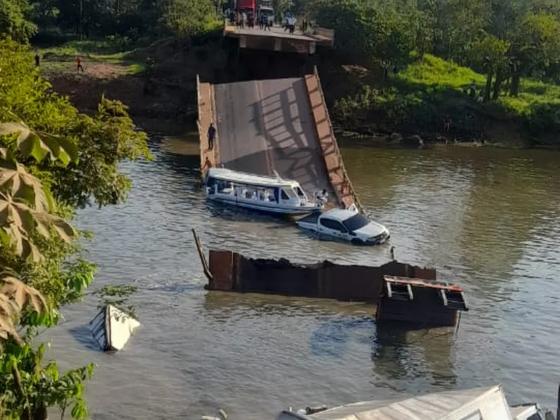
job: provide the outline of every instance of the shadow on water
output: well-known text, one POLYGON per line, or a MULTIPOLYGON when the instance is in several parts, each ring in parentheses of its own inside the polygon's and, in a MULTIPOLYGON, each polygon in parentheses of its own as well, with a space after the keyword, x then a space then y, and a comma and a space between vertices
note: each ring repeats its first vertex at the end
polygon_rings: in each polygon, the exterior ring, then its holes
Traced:
POLYGON ((297 297, 291 297, 269 294, 243 293, 208 291, 204 297, 203 307, 207 314, 219 320, 227 320, 234 314, 250 312, 252 316, 270 315, 289 316, 307 316, 311 315, 324 316, 334 315, 355 316, 372 316, 374 308, 371 304, 362 303, 342 302, 326 299, 320 299, 297 297))
MULTIPOLYGON (((549 406, 560 373, 557 358, 559 240, 560 154, 525 151, 453 150, 407 151, 359 148, 344 150, 346 167, 362 201, 392 233, 391 243, 400 259, 438 267, 440 276, 465 286, 471 312, 463 320, 458 335, 446 330, 413 330, 376 324, 372 305, 270 295, 211 292, 203 290, 205 281, 189 229, 196 227, 206 247, 235 250, 251 257, 287 258, 294 262, 311 263, 327 259, 345 264, 380 265, 388 260, 387 249, 355 247, 337 242, 318 241, 271 217, 210 209, 199 186, 199 157, 167 150, 153 142, 155 161, 122 164, 135 183, 126 204, 101 210, 92 208, 78 212, 78 227, 95 231, 95 238, 87 246, 91 259, 99 265, 98 286, 117 278, 119 283, 138 282, 139 314, 144 326, 124 353, 114 357, 98 357, 92 353, 87 357, 99 360, 98 373, 87 389, 93 418, 184 418, 214 412, 215 407, 225 408, 232 418, 269 418, 283 407, 335 401, 341 403, 401 395, 395 393, 418 394, 502 382, 512 401, 538 400, 549 406), (534 162, 516 160, 529 156, 534 162)), ((68 323, 50 331, 54 352, 71 367, 83 364, 84 348, 94 347, 87 325, 95 313, 78 306, 65 309, 80 328, 68 323)))
POLYGON ((184 155, 171 153, 164 151, 158 154, 158 161, 167 168, 190 179, 192 178, 200 180, 200 158, 197 156, 184 155))
POLYGON ((370 341, 374 330, 374 323, 371 316, 356 317, 341 319, 337 318, 321 322, 311 335, 310 340, 310 352, 315 356, 324 356, 336 358, 342 358, 345 354, 348 348, 348 342, 351 340, 356 340, 363 344, 370 341))
POLYGON ((102 352, 101 351, 94 338, 88 324, 84 324, 69 329, 71 336, 75 339, 77 343, 85 348, 85 349, 98 352, 102 352))
POLYGON ((388 378, 399 381, 415 378, 428 378, 431 385, 446 386, 452 386, 456 384, 457 378, 454 371, 454 365, 452 355, 452 351, 456 338, 454 328, 445 328, 423 329, 419 326, 394 322, 376 323, 376 333, 373 341, 372 356, 374 375, 379 378, 388 378))
MULTIPOLYGON (((285 215, 260 212, 231 205, 219 203, 211 201, 207 201, 207 211, 214 217, 220 217, 232 221, 266 223, 276 223, 273 229, 283 229, 288 225, 292 225, 293 223, 289 217, 285 215)), ((201 194, 204 194, 201 188, 201 194)))

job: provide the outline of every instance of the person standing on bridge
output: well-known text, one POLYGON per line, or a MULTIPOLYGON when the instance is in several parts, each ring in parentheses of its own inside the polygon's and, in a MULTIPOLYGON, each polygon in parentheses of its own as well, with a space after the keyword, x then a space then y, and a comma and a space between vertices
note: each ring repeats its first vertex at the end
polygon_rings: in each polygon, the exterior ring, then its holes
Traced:
POLYGON ((326 189, 323 189, 323 190, 316 193, 316 201, 320 206, 324 206, 328 201, 328 193, 326 189))
POLYGON ((296 20, 295 16, 291 15, 288 20, 289 33, 292 34, 294 34, 296 24, 296 20))
POLYGON ((212 168, 213 166, 208 156, 206 156, 204 164, 201 170, 204 174, 205 173, 207 169, 208 170, 212 168))
POLYGON ((208 150, 213 150, 216 133, 216 129, 213 124, 212 121, 209 126, 207 136, 208 134, 208 146, 209 146, 208 150))

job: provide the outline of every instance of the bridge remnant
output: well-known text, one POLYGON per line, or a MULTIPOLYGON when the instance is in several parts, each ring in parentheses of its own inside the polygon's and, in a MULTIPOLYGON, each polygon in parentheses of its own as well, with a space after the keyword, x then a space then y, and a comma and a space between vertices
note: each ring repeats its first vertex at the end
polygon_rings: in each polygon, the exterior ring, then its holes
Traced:
POLYGON ((239 48, 244 49, 265 50, 289 53, 309 54, 312 55, 316 53, 317 46, 327 47, 332 48, 334 44, 334 31, 329 29, 321 28, 316 28, 311 32, 305 32, 287 33, 280 27, 272 27, 270 31, 256 28, 244 28, 233 25, 226 24, 224 28, 224 37, 238 39, 239 41, 239 48))
POLYGON ((277 174, 284 178, 298 181, 307 192, 311 194, 324 189, 329 192, 329 206, 348 208, 353 204, 362 209, 344 167, 342 156, 337 144, 317 72, 303 77, 261 80, 218 84, 199 83, 199 130, 201 150, 201 168, 207 168, 207 157, 213 166, 222 166, 233 170, 271 176, 277 174), (214 151, 208 150, 206 131, 211 121, 217 126, 217 137, 214 151))

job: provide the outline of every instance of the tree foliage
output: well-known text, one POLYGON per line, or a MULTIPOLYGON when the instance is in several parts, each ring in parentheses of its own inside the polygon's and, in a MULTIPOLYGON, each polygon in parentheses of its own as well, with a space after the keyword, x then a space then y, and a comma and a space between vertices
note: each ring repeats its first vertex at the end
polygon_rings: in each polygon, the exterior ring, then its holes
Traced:
POLYGON ((416 33, 410 23, 412 17, 397 13, 395 9, 375 7, 373 3, 351 0, 334 1, 330 0, 319 0, 315 5, 314 17, 319 25, 335 29, 337 48, 347 54, 359 59, 366 64, 378 60, 384 64, 402 62, 407 60, 410 52, 414 47, 416 33))
POLYGON ((27 1, 28 0, 0 0, 0 37, 8 37, 21 42, 27 42, 30 37, 35 34, 37 30, 37 26, 29 20, 29 16, 31 8, 27 1))
POLYGON ((475 69, 487 75, 488 82, 484 95, 487 100, 498 98, 507 84, 511 95, 518 95, 521 77, 526 76, 549 81, 560 81, 560 6, 553 0, 434 0, 312 0, 308 10, 319 25, 333 28, 336 32, 336 47, 342 55, 351 56, 363 64, 381 63, 387 72, 387 67, 420 58, 427 52, 475 69))
POLYGON ((145 134, 137 130, 127 113, 126 107, 117 101, 102 100, 97 113, 92 116, 82 115, 65 99, 53 93, 48 83, 40 77, 32 62, 31 52, 24 46, 6 40, 0 42, 0 261, 2 269, 0 276, 0 386, 0 417, 11 419, 27 418, 46 419, 48 407, 57 405, 63 412, 71 406, 70 414, 76 418, 86 418, 87 412, 84 396, 84 381, 91 377, 93 366, 88 366, 60 374, 55 362, 43 363, 44 347, 31 344, 38 327, 55 326, 61 305, 78 300, 93 279, 94 266, 80 258, 80 248, 74 241, 82 234, 73 228, 67 220, 72 217, 75 208, 95 203, 101 206, 124 201, 131 182, 120 172, 118 166, 123 160, 150 158, 145 134))
POLYGON ((218 23, 215 5, 209 0, 167 0, 161 20, 162 24, 173 33, 180 37, 186 37, 198 35, 211 30, 215 29, 218 23))
POLYGON ((194 36, 215 29, 217 22, 217 13, 221 12, 224 1, 220 0, 165 0, 161 1, 149 0, 83 0, 79 1, 47 0, 34 3, 34 14, 38 23, 46 28, 56 26, 65 30, 69 30, 86 37, 98 35, 122 35, 134 40, 148 34, 154 36, 165 34, 172 34, 178 36, 194 36))

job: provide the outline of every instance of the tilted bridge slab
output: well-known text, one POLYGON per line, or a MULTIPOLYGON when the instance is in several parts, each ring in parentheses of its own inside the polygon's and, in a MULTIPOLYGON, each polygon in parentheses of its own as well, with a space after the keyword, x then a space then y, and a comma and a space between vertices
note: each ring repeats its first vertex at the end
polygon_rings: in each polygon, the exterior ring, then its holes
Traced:
POLYGON ((221 166, 234 170, 263 175, 278 175, 283 178, 297 180, 308 194, 325 189, 329 192, 331 206, 347 208, 355 203, 361 210, 360 204, 349 179, 336 140, 317 72, 303 77, 249 81, 218 84, 198 83, 199 134, 200 138, 201 168, 205 167, 206 158, 215 166, 221 166), (208 150, 207 130, 212 121, 218 130, 213 151, 208 150))

